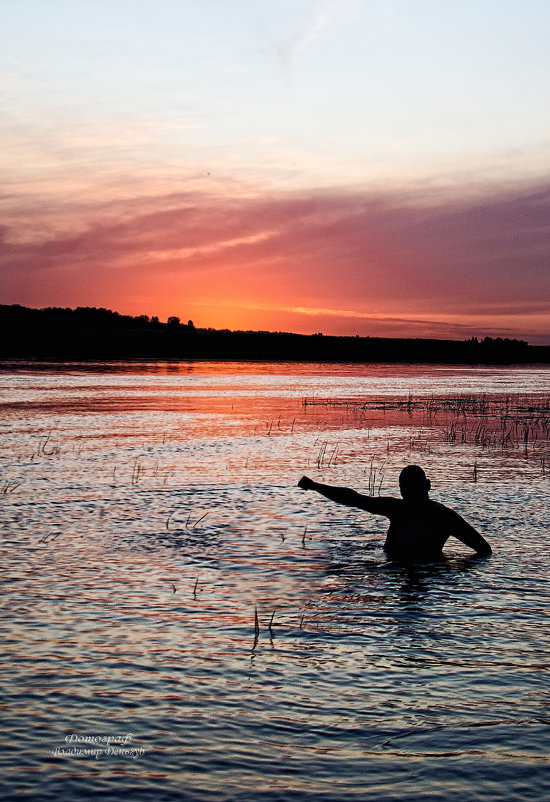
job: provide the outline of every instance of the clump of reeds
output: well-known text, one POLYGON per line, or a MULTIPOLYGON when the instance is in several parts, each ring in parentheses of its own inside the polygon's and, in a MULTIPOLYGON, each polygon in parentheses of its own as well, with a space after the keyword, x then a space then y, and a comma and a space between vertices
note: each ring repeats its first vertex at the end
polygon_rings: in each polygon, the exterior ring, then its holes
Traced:
MULTIPOLYGON (((252 651, 256 648, 259 639, 260 633, 260 626, 257 606, 255 603, 254 608, 254 637, 252 651)), ((273 610, 268 624, 267 628, 270 634, 271 641, 273 637, 273 622, 275 614, 275 610, 273 610)))
POLYGON ((258 616, 257 606, 255 604, 254 609, 254 640, 252 649, 254 650, 257 645, 260 633, 259 621, 258 616))
MULTIPOLYGON (((207 511, 201 515, 192 524, 192 520, 194 516, 193 512, 189 513, 185 523, 185 529, 195 529, 210 513, 210 511, 207 511)), ((176 509, 168 514, 165 524, 167 532, 170 527, 171 520, 174 515, 176 511, 176 509)))
POLYGON ((131 479, 132 486, 136 488, 139 484, 141 477, 145 470, 138 457, 135 457, 134 461, 131 479))
POLYGON ((3 495, 8 495, 14 492, 21 484, 21 482, 13 480, 4 480, 0 488, 0 493, 3 495))
POLYGON ((425 453, 429 453, 430 449, 426 436, 423 433, 422 428, 417 433, 409 438, 409 446, 410 450, 414 450, 425 453))
POLYGON ((39 539, 39 542, 48 542, 57 539, 61 533, 62 532, 58 532, 56 533, 49 533, 42 536, 43 537, 39 539))
POLYGON ((59 454, 61 450, 60 446, 57 445, 49 447, 48 446, 52 436, 52 432, 48 432, 44 438, 40 441, 37 452, 38 455, 51 456, 59 454))
POLYGON ((337 459, 340 447, 338 442, 331 451, 328 451, 330 444, 327 442, 323 442, 321 446, 316 462, 319 470, 330 467, 336 464, 337 459))
POLYGON ((383 463, 378 469, 374 465, 374 457, 372 457, 369 467, 369 471, 367 487, 367 492, 369 496, 380 495, 384 474, 383 469, 386 463, 383 463))
MULTIPOLYGON (((443 415, 443 440, 447 443, 471 443, 485 449, 522 449, 526 457, 550 443, 550 397, 544 396, 537 398, 524 394, 491 395, 474 393, 445 396, 415 397, 410 394, 400 399, 383 397, 366 399, 324 398, 316 397, 303 399, 303 405, 331 406, 362 413, 366 411, 386 413, 390 411, 405 413, 410 417, 414 414, 421 415, 423 421, 434 427, 436 415, 443 415)), ((427 443, 419 437, 410 440, 410 447, 419 450, 427 450, 427 443)), ((326 463, 326 447, 321 452, 318 459, 318 468, 326 463)))

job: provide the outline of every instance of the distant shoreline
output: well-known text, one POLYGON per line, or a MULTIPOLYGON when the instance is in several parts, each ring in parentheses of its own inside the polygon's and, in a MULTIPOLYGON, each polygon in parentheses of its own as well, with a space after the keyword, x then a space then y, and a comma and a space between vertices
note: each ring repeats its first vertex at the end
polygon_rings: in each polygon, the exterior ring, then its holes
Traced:
POLYGON ((464 341, 417 338, 388 338, 253 331, 236 331, 195 328, 191 321, 184 325, 176 317, 163 324, 157 318, 124 316, 106 309, 87 308, 67 309, 60 308, 34 309, 17 305, 0 305, 0 360, 57 361, 117 361, 194 360, 237 361, 444 364, 464 364, 475 365, 550 364, 550 346, 533 346, 522 340, 503 338, 472 338, 464 341))

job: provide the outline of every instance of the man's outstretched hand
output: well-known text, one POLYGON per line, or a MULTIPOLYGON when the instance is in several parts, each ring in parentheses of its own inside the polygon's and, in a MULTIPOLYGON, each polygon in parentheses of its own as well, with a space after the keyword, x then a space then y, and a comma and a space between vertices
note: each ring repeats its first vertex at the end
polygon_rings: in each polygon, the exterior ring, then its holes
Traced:
POLYGON ((312 488, 314 484, 312 480, 308 477, 307 476, 303 476, 298 483, 298 487, 299 487, 304 490, 308 490, 312 488))

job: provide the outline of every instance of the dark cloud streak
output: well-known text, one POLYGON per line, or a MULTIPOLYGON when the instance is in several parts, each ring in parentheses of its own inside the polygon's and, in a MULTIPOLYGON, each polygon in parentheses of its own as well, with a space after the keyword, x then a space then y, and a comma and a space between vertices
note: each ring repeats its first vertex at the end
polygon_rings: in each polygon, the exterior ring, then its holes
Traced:
MULTIPOLYGON (((507 315, 549 314, 550 308, 550 184, 504 188, 466 197, 416 191, 398 192, 324 191, 253 197, 218 197, 203 193, 136 198, 129 207, 112 207, 109 218, 93 215, 87 202, 78 233, 26 237, 22 225, 2 226, 0 252, 4 302, 26 302, 31 284, 47 281, 49 305, 57 292, 63 306, 66 283, 88 287, 98 275, 105 284, 106 295, 115 295, 120 281, 130 276, 137 286, 153 273, 157 282, 206 276, 210 272, 231 271, 237 280, 259 288, 289 286, 288 306, 305 305, 364 310, 380 307, 394 314, 402 303, 408 312, 450 314, 507 315)), ((33 213, 43 215, 34 199, 27 212, 30 225, 33 213)), ((55 231, 63 230, 63 212, 55 221, 55 231)), ((115 296, 109 304, 117 307, 115 296)))

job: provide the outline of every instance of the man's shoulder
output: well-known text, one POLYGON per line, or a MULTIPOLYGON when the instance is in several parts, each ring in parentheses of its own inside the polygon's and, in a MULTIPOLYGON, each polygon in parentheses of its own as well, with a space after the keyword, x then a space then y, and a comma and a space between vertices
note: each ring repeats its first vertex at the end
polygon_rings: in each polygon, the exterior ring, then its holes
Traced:
POLYGON ((395 497, 385 496, 368 496, 370 510, 379 514, 388 515, 396 513, 403 505, 403 500, 395 497))
POLYGON ((430 499, 429 504, 433 512, 443 515, 451 515, 455 514, 451 508, 440 502, 430 499))
POLYGON ((439 511, 443 513, 449 512, 453 512, 452 509, 443 504, 443 503, 430 499, 429 503, 431 508, 435 510, 439 511))
POLYGON ((440 502, 435 501, 430 499, 430 505, 435 515, 436 515, 442 519, 446 519, 447 521, 451 521, 458 522, 463 521, 462 517, 456 511, 440 502))

